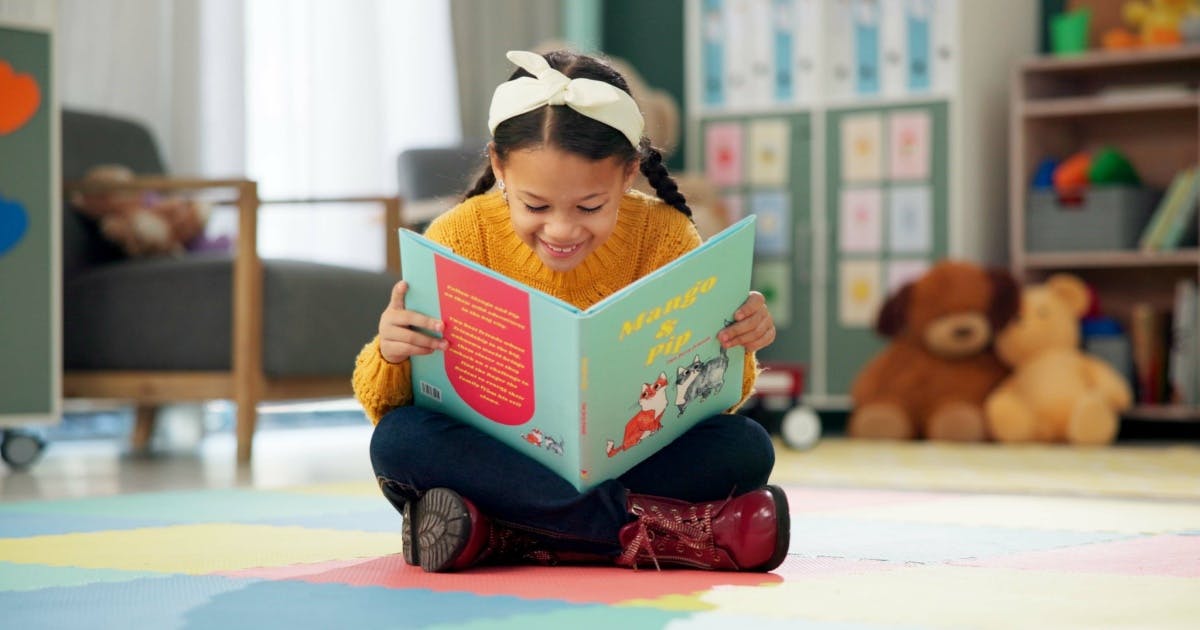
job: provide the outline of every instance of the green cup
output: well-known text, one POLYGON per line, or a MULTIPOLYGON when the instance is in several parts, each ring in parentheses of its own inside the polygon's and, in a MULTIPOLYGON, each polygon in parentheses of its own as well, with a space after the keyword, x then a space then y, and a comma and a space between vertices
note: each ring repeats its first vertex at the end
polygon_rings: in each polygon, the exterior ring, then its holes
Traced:
POLYGON ((1051 42, 1052 50, 1055 55, 1070 55, 1085 52, 1088 48, 1088 37, 1091 14, 1091 10, 1085 8, 1059 14, 1051 18, 1051 42))

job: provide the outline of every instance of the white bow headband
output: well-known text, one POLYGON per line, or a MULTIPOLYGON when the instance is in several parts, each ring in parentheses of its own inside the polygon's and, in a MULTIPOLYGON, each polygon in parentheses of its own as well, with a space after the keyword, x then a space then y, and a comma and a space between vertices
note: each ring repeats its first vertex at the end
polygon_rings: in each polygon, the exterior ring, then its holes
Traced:
POLYGON ((636 103, 628 93, 608 83, 589 79, 571 79, 549 65, 541 55, 524 51, 509 51, 506 56, 512 62, 537 77, 522 77, 502 83, 496 88, 490 105, 488 125, 492 135, 501 122, 545 105, 566 105, 583 115, 609 125, 622 133, 636 149, 640 145, 645 122, 636 103))

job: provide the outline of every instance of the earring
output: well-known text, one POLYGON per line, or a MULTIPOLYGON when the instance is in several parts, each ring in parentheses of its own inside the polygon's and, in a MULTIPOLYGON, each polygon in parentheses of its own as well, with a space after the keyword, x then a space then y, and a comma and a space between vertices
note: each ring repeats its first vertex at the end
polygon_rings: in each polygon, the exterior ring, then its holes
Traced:
POLYGON ((497 182, 497 186, 501 192, 502 198, 507 204, 507 193, 505 189, 505 185, 503 181, 498 179, 497 182))

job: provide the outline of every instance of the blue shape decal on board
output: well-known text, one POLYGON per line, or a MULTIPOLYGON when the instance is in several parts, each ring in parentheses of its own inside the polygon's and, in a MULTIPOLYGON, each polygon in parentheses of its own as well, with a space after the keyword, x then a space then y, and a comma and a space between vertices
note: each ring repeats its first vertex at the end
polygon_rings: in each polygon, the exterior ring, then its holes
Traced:
POLYGON ((880 8, 877 0, 856 0, 853 10, 855 53, 855 89, 859 95, 879 94, 880 88, 880 8))
POLYGON ((703 86, 704 104, 711 106, 722 106, 725 100, 724 87, 724 54, 723 45, 726 37, 723 13, 722 0, 705 0, 702 21, 703 86))
POLYGON ((23 205, 14 200, 10 200, 0 195, 0 256, 4 255, 19 243, 26 233, 28 226, 28 217, 23 205))
POLYGON ((908 89, 914 91, 928 91, 931 85, 930 70, 930 62, 931 40, 930 29, 931 13, 930 0, 909 0, 907 4, 906 21, 908 60, 908 89))
POLYGON ((774 95, 777 102, 786 103, 792 101, 794 94, 793 63, 794 46, 793 39, 794 20, 792 0, 774 0, 774 64, 775 70, 774 95))

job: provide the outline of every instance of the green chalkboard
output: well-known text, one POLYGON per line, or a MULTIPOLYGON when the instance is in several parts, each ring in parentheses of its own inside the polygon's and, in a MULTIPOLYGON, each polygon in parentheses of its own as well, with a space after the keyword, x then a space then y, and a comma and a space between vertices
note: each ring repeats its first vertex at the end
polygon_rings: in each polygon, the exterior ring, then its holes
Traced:
POLYGON ((56 261, 54 212, 55 186, 52 164, 52 125, 54 114, 51 73, 51 38, 48 32, 0 25, 0 425, 11 419, 15 422, 32 421, 57 412, 57 358, 56 261))
POLYGON ((826 336, 825 393, 834 396, 847 394, 856 375, 869 359, 883 347, 884 341, 873 330, 874 314, 865 322, 851 309, 844 308, 843 295, 854 292, 854 275, 873 268, 879 305, 887 294, 890 275, 906 267, 910 270, 916 265, 929 264, 948 255, 948 104, 943 101, 927 103, 831 110, 826 113, 826 189, 825 217, 830 237, 827 247, 828 284, 825 291, 826 336), (870 239, 843 238, 843 192, 848 191, 878 192, 881 200, 878 243, 867 243, 870 239), (892 120, 912 120, 913 116, 926 121, 922 144, 927 156, 917 174, 907 173, 900 177, 893 177, 892 120), (842 137, 872 126, 855 123, 878 120, 879 177, 863 176, 858 163, 852 164, 855 174, 847 173, 842 152, 844 146, 856 146, 853 138, 842 137), (893 199, 916 189, 927 202, 927 219, 918 229, 906 232, 902 248, 891 226, 893 199))
POLYGON ((719 128, 736 131, 736 182, 729 183, 720 177, 708 179, 720 185, 723 194, 738 214, 759 213, 757 242, 752 286, 766 295, 777 324, 777 340, 758 354, 761 361, 807 366, 812 358, 810 308, 812 287, 811 258, 812 220, 812 116, 806 112, 714 116, 702 120, 699 137, 700 155, 706 156, 702 167, 711 174, 710 129, 719 128), (764 166, 764 160, 753 153, 763 145, 784 148, 776 168, 767 161, 765 169, 756 170, 756 166, 764 166))

